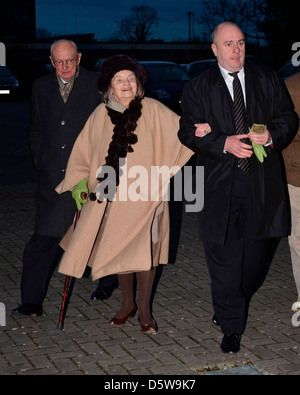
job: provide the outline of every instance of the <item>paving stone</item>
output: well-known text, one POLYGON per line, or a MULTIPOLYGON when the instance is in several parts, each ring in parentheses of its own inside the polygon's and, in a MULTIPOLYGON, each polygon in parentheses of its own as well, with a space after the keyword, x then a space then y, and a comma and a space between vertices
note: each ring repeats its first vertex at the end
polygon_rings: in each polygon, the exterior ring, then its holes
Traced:
POLYGON ((201 374, 206 375, 263 375, 260 372, 251 366, 249 365, 244 365, 246 366, 242 366, 231 368, 213 371, 209 371, 201 374))

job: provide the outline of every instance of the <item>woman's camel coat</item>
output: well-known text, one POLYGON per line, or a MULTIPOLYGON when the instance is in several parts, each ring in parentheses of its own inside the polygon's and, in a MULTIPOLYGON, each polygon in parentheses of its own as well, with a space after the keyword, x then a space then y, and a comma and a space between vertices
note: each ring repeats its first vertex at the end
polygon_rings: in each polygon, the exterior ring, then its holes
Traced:
MULTIPOLYGON (((120 184, 114 201, 100 203, 89 200, 82 208, 81 216, 74 231, 70 228, 61 244, 65 251, 58 272, 80 278, 88 264, 92 269, 92 276, 94 280, 114 273, 123 273, 149 270, 154 265, 159 263, 166 264, 168 259, 169 233, 169 218, 167 202, 162 201, 166 185, 159 187, 159 198, 155 201, 151 201, 151 168, 165 166, 169 167, 178 166, 177 170, 183 166, 194 153, 182 145, 178 139, 177 134, 179 127, 179 117, 159 102, 145 97, 142 101, 142 116, 139 118, 135 132, 138 138, 138 142, 132 146, 134 151, 127 154, 126 167, 122 167, 124 174, 120 178, 120 184), (148 177, 145 183, 141 184, 141 174, 148 177), (133 201, 138 192, 140 192, 140 200, 133 201), (130 198, 125 199, 124 190, 130 198)), ((58 193, 69 193, 82 178, 88 177, 88 187, 90 192, 95 192, 98 184, 97 177, 97 170, 104 164, 109 144, 113 134, 113 125, 107 113, 106 106, 102 103, 92 114, 75 143, 69 160, 65 178, 56 189, 58 193)))

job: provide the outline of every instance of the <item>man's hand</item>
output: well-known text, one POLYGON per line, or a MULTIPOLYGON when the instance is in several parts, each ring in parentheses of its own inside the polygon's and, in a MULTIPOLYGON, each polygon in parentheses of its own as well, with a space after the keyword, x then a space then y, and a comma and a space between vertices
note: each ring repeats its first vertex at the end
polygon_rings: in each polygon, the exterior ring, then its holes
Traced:
POLYGON ((227 137, 226 141, 225 142, 224 150, 239 158, 246 158, 251 157, 252 153, 253 155, 252 146, 244 143, 239 140, 249 137, 248 134, 242 134, 240 135, 234 135, 227 137))
POLYGON ((76 203, 77 208, 80 212, 81 208, 81 205, 86 203, 87 202, 88 190, 87 184, 88 180, 89 179, 85 178, 79 182, 74 188, 72 192, 72 196, 76 203))
POLYGON ((264 145, 270 142, 271 138, 270 132, 269 132, 267 128, 264 133, 258 133, 252 132, 250 131, 248 136, 253 143, 260 145, 264 145))
POLYGON ((249 137, 251 139, 254 153, 260 162, 263 163, 265 157, 267 157, 266 150, 265 152, 264 145, 267 144, 271 144, 272 140, 270 133, 264 124, 256 124, 254 123, 250 130, 249 137))

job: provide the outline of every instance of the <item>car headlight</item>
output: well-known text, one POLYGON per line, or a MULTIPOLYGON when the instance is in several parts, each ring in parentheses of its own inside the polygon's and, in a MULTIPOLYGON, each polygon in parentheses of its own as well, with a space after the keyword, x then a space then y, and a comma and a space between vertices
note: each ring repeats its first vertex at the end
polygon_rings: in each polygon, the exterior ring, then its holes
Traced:
POLYGON ((163 99, 167 99, 171 97, 169 93, 170 92, 168 92, 164 90, 157 90, 156 93, 158 97, 158 98, 163 99))
POLYGON ((16 79, 13 85, 13 88, 17 88, 19 85, 19 81, 17 80, 16 79))

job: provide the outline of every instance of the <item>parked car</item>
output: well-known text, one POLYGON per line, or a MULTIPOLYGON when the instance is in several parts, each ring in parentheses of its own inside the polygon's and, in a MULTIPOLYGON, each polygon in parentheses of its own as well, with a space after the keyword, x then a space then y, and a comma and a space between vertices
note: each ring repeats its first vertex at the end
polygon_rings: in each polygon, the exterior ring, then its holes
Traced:
POLYGON ((213 59, 205 59, 207 60, 202 60, 193 62, 187 65, 186 70, 192 78, 193 78, 199 75, 204 71, 210 67, 212 66, 212 64, 217 60, 213 59))
POLYGON ((105 58, 101 58, 97 60, 94 67, 94 70, 99 72, 101 64, 107 59, 105 58))
POLYGON ((294 74, 298 72, 300 72, 300 65, 296 66, 293 65, 291 61, 288 61, 282 68, 277 71, 279 77, 282 82, 289 77, 294 74))
POLYGON ((259 56, 255 55, 248 55, 247 53, 246 57, 246 61, 254 63, 261 65, 265 67, 270 67, 270 66, 267 61, 263 58, 259 56))
POLYGON ((40 65, 37 69, 32 71, 31 75, 32 77, 32 81, 33 81, 39 78, 49 74, 53 72, 54 71, 54 67, 50 63, 48 64, 44 64, 40 65))
POLYGON ((139 61, 145 68, 147 72, 147 80, 145 90, 146 96, 154 98, 158 100, 178 114, 181 114, 181 107, 180 103, 182 91, 185 83, 191 79, 189 75, 179 64, 165 61, 139 61))
POLYGON ((18 91, 19 86, 19 82, 17 78, 11 71, 8 67, 4 66, 0 66, 0 93, 1 95, 6 94, 15 95, 18 91))

